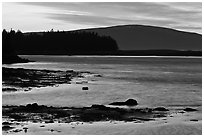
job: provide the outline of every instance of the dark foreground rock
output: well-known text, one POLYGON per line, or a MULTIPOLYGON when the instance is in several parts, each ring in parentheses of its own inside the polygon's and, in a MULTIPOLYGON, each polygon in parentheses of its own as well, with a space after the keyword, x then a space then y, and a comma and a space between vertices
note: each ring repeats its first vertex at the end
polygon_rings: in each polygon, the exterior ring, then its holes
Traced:
POLYGON ((123 102, 115 102, 108 104, 111 105, 116 105, 120 106, 123 105, 130 106, 134 106, 138 105, 137 101, 133 99, 128 99, 127 101, 123 102))
POLYGON ((76 121, 86 122, 101 121, 117 120, 118 121, 145 121, 154 120, 154 118, 161 117, 161 114, 164 118, 167 114, 166 112, 157 112, 150 108, 119 108, 107 107, 103 105, 99 105, 97 104, 93 105, 90 107, 77 108, 71 107, 72 108, 66 107, 55 107, 49 106, 39 105, 36 103, 32 103, 34 104, 28 104, 25 106, 3 106, 2 113, 3 117, 6 117, 15 121, 21 122, 26 121, 30 121, 36 123, 38 122, 51 123, 57 122, 62 123, 68 123, 76 121))
MULTIPOLYGON (((163 107, 151 108, 137 108, 127 107, 123 108, 115 107, 108 107, 104 105, 96 104, 93 105, 89 107, 76 108, 74 107, 56 107, 41 105, 36 104, 38 103, 34 103, 32 104, 28 104, 24 106, 23 105, 19 106, 3 106, 2 109, 2 115, 4 119, 2 121, 2 130, 6 132, 8 131, 10 132, 14 132, 15 130, 15 123, 17 126, 17 123, 21 125, 26 122, 39 123, 48 124, 57 123, 88 122, 93 123, 91 122, 102 121, 119 121, 139 123, 147 121, 152 121, 159 118, 163 118, 168 116, 172 118, 171 113, 168 109, 163 107)), ((24 132, 26 133, 28 129, 27 128, 23 128, 24 132)), ((198 121, 193 119, 189 121, 198 121)), ((45 127, 44 124, 43 126, 39 126, 41 127, 45 127)))

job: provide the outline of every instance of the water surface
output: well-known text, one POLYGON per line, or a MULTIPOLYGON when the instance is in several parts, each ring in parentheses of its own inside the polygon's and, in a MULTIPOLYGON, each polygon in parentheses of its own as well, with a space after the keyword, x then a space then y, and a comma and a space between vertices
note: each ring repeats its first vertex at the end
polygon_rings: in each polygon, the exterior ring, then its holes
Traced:
MULTIPOLYGON (((55 101, 64 105, 68 104, 72 106, 77 105, 84 106, 94 104, 108 104, 115 101, 124 101, 129 98, 133 98, 137 100, 140 106, 166 106, 170 107, 189 106, 201 106, 202 102, 202 58, 186 57, 136 57, 92 56, 36 56, 25 55, 21 57, 36 61, 36 62, 18 64, 8 65, 2 65, 8 67, 16 67, 38 69, 67 70, 73 69, 77 71, 88 71, 102 75, 104 77, 98 78, 88 77, 89 82, 83 85, 89 86, 90 90, 86 92, 82 91, 80 86, 84 86, 80 84, 77 90, 77 85, 73 85, 75 88, 68 90, 71 85, 62 86, 59 86, 61 92, 57 96, 55 101)), ((36 92, 33 90, 29 92, 36 92)))

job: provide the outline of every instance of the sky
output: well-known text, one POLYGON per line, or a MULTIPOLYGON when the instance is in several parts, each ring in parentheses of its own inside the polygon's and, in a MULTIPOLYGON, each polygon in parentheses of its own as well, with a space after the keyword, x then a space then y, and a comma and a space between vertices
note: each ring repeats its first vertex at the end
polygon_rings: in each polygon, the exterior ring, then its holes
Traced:
POLYGON ((10 30, 11 28, 15 30, 21 30, 22 32, 39 31, 47 31, 52 29, 57 30, 72 30, 88 28, 101 27, 120 25, 134 24, 147 25, 157 26, 176 29, 179 30, 200 33, 202 33, 202 2, 190 2, 192 3, 184 2, 169 2, 171 3, 163 2, 111 2, 113 3, 107 2, 83 2, 85 3, 79 2, 32 2, 3 2, 2 7, 2 28, 5 29, 10 30))

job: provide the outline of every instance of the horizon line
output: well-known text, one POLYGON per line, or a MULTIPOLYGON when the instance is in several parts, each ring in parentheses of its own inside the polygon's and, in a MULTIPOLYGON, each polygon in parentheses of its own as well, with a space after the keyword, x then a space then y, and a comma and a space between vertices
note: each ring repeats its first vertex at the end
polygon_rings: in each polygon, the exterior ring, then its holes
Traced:
MULTIPOLYGON (((44 30, 28 31, 21 31, 20 29, 16 29, 16 30, 11 28, 10 30, 18 31, 18 30, 22 32, 23 33, 28 33, 39 32, 37 33, 50 32, 52 29, 55 32, 59 31, 60 32, 66 31, 64 32, 73 31, 77 31, 91 29, 102 29, 115 27, 130 26, 140 26, 151 27, 160 28, 167 29, 180 32, 192 33, 195 34, 202 35, 202 33, 200 33, 192 31, 187 31, 173 28, 167 27, 165 27, 153 25, 137 24, 119 24, 117 25, 103 26, 97 27, 93 27, 81 28, 77 29, 63 30, 56 29, 56 30, 53 28, 52 28, 49 30, 44 30)), ((4 28, 4 30, 2 27, 2 32, 3 30, 10 31, 8 30, 4 28)))

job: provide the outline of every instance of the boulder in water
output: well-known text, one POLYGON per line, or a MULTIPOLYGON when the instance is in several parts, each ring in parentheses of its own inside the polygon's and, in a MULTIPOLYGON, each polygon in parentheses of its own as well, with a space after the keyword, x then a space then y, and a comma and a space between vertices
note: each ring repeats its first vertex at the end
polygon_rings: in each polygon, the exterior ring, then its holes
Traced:
POLYGON ((134 106, 138 105, 137 101, 133 99, 128 99, 127 101, 123 102, 115 102, 108 104, 111 105, 119 105, 119 106, 123 105, 130 106, 134 106))
POLYGON ((152 110, 154 111, 169 111, 169 110, 163 107, 158 107, 154 109, 152 110))
POLYGON ((90 88, 86 87, 82 87, 82 90, 88 90, 90 88))
POLYGON ((197 111, 197 109, 189 108, 185 108, 184 111, 189 112, 193 111, 197 111))

